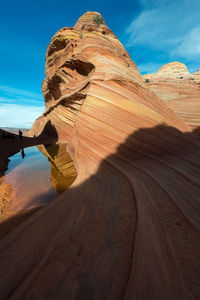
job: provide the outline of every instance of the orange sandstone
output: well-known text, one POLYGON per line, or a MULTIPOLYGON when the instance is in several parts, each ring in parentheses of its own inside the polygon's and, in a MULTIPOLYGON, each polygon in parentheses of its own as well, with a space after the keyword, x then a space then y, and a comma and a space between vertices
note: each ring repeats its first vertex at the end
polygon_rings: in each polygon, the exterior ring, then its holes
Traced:
POLYGON ((165 65, 158 70, 155 74, 148 74, 143 76, 149 88, 158 96, 165 101, 167 105, 189 125, 193 128, 199 127, 200 123, 200 72, 198 71, 192 74, 189 73, 186 66, 183 63, 174 62, 165 65))
POLYGON ((99 13, 88 12, 81 17, 73 28, 63 28, 55 34, 47 50, 46 61, 46 77, 43 83, 43 91, 46 107, 44 114, 36 120, 30 134, 40 134, 48 123, 55 127, 59 141, 68 142, 67 148, 74 161, 78 175, 75 181, 69 189, 56 197, 50 204, 40 210, 0 241, 0 254, 1 262, 0 275, 1 299, 88 299, 194 299, 200 296, 199 280, 200 276, 199 263, 200 256, 199 223, 200 166, 198 162, 200 147, 189 126, 182 120, 161 100, 147 88, 135 65, 120 42, 107 26, 99 13))

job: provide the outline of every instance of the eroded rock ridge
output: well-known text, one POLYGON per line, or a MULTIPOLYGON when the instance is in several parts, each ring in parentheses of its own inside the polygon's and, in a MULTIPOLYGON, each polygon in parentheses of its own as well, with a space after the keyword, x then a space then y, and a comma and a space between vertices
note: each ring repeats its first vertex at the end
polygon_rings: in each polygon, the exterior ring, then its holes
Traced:
POLYGON ((36 120, 30 134, 38 136, 49 121, 56 130, 59 140, 66 142, 70 154, 74 161, 78 175, 73 185, 48 205, 42 208, 10 234, 0 241, 0 257, 4 259, 1 263, 0 274, 1 298, 26 299, 163 299, 196 299, 200 293, 199 280, 200 276, 199 265, 200 254, 199 223, 200 166, 199 161, 200 150, 198 142, 192 134, 191 128, 170 109, 164 102, 148 89, 137 68, 120 42, 107 26, 99 13, 87 12, 78 21, 73 28, 64 28, 57 32, 50 42, 46 57, 46 77, 43 83, 43 91, 46 107, 44 114, 36 120))
POLYGON ((143 76, 149 88, 158 96, 165 101, 168 106, 175 112, 189 125, 193 128, 196 128, 200 126, 200 74, 199 70, 193 74, 189 73, 187 68, 184 64, 177 62, 173 62, 163 66, 154 74, 147 74, 143 76))

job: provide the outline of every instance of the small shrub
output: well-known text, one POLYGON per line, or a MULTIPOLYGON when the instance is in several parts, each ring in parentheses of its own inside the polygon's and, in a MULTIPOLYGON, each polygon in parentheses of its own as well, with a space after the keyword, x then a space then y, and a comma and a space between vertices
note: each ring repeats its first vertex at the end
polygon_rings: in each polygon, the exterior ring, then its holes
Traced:
POLYGON ((86 25, 82 25, 81 29, 80 38, 82 39, 83 38, 82 31, 84 30, 85 26, 86 25))
POLYGON ((145 79, 146 84, 147 83, 150 83, 150 80, 149 79, 145 79))
POLYGON ((97 26, 98 26, 103 23, 103 18, 99 15, 95 15, 93 19, 97 26))

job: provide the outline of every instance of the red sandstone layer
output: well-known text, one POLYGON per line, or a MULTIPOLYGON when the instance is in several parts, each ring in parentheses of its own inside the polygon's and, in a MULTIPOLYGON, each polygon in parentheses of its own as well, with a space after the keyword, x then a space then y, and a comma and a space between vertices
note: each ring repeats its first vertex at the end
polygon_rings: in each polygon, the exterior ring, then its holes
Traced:
POLYGON ((158 96, 165 101, 167 105, 189 125, 193 128, 200 126, 200 74, 198 71, 192 74, 189 73, 186 66, 181 63, 175 62, 162 66, 153 76, 152 74, 144 75, 148 87, 158 96))
POLYGON ((43 84, 43 91, 47 110, 35 123, 30 133, 38 135, 48 123, 48 134, 57 134, 58 140, 67 142, 69 151, 74 160, 78 175, 72 186, 48 205, 39 211, 0 241, 0 253, 1 261, 0 276, 1 298, 24 299, 171 299, 194 299, 200 295, 199 277, 200 279, 199 263, 200 255, 199 224, 200 208, 199 204, 200 184, 199 144, 192 134, 189 126, 182 120, 161 100, 147 88, 136 67, 119 41, 106 25, 100 14, 91 11, 82 16, 73 28, 63 28, 55 34, 48 48, 46 58, 46 77, 43 84))

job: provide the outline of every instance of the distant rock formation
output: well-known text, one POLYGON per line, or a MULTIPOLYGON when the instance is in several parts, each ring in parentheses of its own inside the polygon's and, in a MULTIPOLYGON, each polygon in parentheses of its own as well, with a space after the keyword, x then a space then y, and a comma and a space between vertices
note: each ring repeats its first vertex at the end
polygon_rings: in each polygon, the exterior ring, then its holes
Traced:
POLYGON ((199 277, 200 241, 199 237, 200 211, 199 201, 200 187, 200 168, 199 163, 200 145, 191 132, 191 128, 148 88, 126 50, 105 23, 101 15, 95 12, 88 12, 81 17, 73 28, 63 28, 55 34, 47 50, 46 61, 46 76, 42 88, 45 100, 46 110, 42 116, 36 120, 30 134, 39 136, 48 121, 56 129, 58 141, 68 142, 67 148, 74 161, 78 175, 73 185, 48 205, 40 210, 0 241, 0 283, 1 299, 88 299, 166 299, 197 299, 200 294, 199 277))
POLYGON ((187 68, 185 64, 178 62, 172 62, 163 66, 156 72, 156 76, 160 77, 171 78, 190 77, 190 75, 187 68))
POLYGON ((199 69, 195 72, 191 74, 196 77, 193 78, 196 80, 200 80, 200 69, 199 69))
POLYGON ((143 76, 150 89, 158 96, 165 101, 167 105, 189 125, 193 128, 200 126, 200 70, 192 74, 188 72, 187 68, 184 64, 177 62, 173 62, 163 66, 154 74, 147 74, 143 76))

